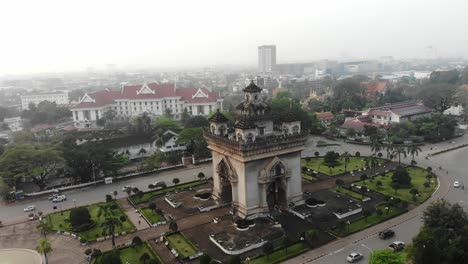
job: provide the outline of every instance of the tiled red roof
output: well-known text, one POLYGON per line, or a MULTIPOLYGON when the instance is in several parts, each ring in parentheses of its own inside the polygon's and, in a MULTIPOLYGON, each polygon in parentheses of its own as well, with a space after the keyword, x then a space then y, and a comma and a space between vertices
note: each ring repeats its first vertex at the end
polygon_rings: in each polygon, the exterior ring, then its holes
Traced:
POLYGON ((209 97, 193 97, 199 89, 197 88, 185 88, 175 89, 175 84, 160 84, 152 83, 147 85, 150 90, 154 91, 154 93, 137 93, 142 89, 142 85, 137 85, 125 86, 119 91, 114 91, 108 90, 91 93, 87 95, 96 101, 94 102, 82 102, 70 107, 71 109, 82 108, 88 108, 101 107, 109 104, 113 104, 117 99, 128 100, 132 100, 157 99, 169 97, 180 97, 182 101, 189 103, 210 103, 215 101, 220 98, 219 93, 215 92, 212 92, 205 88, 200 88, 201 91, 209 97))
POLYGON ((370 121, 371 121, 369 117, 367 116, 361 116, 363 117, 346 118, 342 126, 341 127, 345 129, 349 128, 353 128, 356 132, 360 132, 364 131, 365 126, 380 127, 383 125, 371 123, 370 121))
POLYGON ((391 104, 387 104, 383 106, 369 109, 368 114, 377 115, 389 115, 393 113, 400 116, 408 116, 420 114, 429 113, 433 110, 427 107, 422 104, 415 101, 405 101, 407 102, 402 102, 391 104))
POLYGON ((330 112, 318 112, 320 113, 316 113, 316 116, 318 120, 323 121, 329 120, 333 119, 334 115, 330 112))
POLYGON ((372 109, 370 110, 369 110, 368 114, 371 115, 390 116, 391 116, 391 111, 388 111, 376 109, 372 109))

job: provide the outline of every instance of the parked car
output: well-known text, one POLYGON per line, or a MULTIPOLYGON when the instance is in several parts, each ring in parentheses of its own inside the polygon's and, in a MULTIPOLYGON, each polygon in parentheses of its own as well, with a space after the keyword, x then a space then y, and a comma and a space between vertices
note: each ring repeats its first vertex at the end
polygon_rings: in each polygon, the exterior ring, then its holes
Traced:
POLYGON ((360 253, 352 252, 354 253, 349 254, 347 257, 347 261, 351 263, 361 260, 363 257, 364 256, 360 253))
POLYGON ((29 205, 31 206, 26 206, 28 207, 24 208, 24 212, 34 211, 35 210, 35 206, 33 205, 29 205))
POLYGON ((405 246, 405 243, 401 241, 394 241, 393 243, 389 245, 389 248, 393 250, 395 252, 397 252, 403 250, 405 246))
POLYGON ((53 203, 61 202, 67 200, 66 196, 64 195, 59 195, 51 201, 55 202, 53 203))
POLYGON ((154 183, 155 188, 160 188, 162 189, 167 187, 166 183, 163 181, 159 181, 154 183))
POLYGON ((454 189, 455 188, 459 188, 460 187, 460 183, 457 181, 456 180, 453 184, 454 189))
POLYGON ((378 233, 379 237, 379 238, 383 239, 387 239, 392 237, 396 234, 395 233, 394 231, 390 229, 387 229, 382 231, 378 233))

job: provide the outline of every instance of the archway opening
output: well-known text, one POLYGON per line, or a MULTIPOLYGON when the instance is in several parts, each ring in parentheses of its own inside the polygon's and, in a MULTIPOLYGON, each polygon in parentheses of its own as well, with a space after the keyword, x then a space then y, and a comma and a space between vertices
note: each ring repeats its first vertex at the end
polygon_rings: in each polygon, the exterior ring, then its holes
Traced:
POLYGON ((276 179, 268 185, 267 190, 267 203, 270 211, 272 211, 276 208, 281 207, 285 207, 287 201, 286 196, 286 192, 285 187, 282 181, 282 179, 276 179))
POLYGON ((222 204, 231 203, 232 201, 232 187, 229 178, 229 170, 223 160, 218 166, 218 168, 217 168, 220 181, 221 188, 220 199, 222 204))

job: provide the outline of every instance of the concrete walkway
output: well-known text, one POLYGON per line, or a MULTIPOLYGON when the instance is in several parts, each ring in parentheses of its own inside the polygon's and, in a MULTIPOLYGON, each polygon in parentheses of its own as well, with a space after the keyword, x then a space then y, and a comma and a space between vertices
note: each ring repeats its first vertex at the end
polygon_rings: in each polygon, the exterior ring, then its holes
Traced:
POLYGON ((149 223, 142 217, 140 215, 137 211, 130 203, 127 198, 122 198, 124 199, 118 199, 118 202, 128 217, 129 220, 133 223, 137 230, 143 230, 151 227, 149 223))

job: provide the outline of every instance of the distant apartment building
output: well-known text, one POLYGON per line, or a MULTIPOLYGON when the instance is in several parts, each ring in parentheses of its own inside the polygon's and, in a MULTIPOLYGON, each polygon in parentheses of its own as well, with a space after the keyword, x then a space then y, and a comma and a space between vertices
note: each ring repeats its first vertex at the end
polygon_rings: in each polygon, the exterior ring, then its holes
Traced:
POLYGON ((105 112, 113 109, 118 117, 132 117, 139 116, 146 113, 152 116, 161 116, 170 112, 175 119, 179 119, 186 108, 188 113, 194 116, 199 115, 207 116, 210 112, 214 111, 218 108, 222 108, 223 101, 218 92, 213 92, 205 88, 177 88, 175 84, 168 83, 164 84, 151 83, 150 84, 123 86, 120 90, 107 90, 86 94, 81 98, 78 103, 70 107, 75 125, 80 127, 87 126, 92 122, 94 122, 103 117, 105 112))
POLYGON ((258 47, 258 71, 261 73, 271 73, 274 69, 276 65, 276 46, 274 45, 264 45, 258 47))
POLYGON ((58 91, 58 92, 36 93, 23 95, 21 96, 21 100, 22 110, 28 110, 31 103, 37 106, 39 103, 45 101, 54 102, 58 105, 68 105, 69 101, 68 92, 64 92, 58 91))

